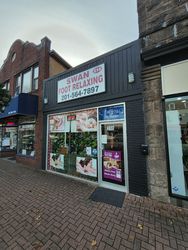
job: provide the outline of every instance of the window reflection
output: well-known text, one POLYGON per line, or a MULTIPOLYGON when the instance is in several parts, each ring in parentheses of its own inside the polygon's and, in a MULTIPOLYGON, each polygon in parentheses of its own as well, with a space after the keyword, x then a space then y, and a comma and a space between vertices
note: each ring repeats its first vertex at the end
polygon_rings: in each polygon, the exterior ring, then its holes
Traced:
POLYGON ((19 95, 21 93, 28 93, 30 92, 38 89, 38 85, 39 71, 39 67, 37 66, 35 66, 28 69, 27 72, 22 72, 16 76, 15 81, 15 96, 19 95))
POLYGON ((0 150, 16 150, 17 142, 17 127, 12 127, 4 126, 6 127, 0 126, 0 150))
POLYGON ((23 155, 34 156, 35 154, 34 146, 35 134, 35 125, 33 124, 27 124, 25 125, 19 125, 18 130, 18 153, 23 155))
POLYGON ((60 172, 84 178, 93 180, 97 180, 97 109, 90 109, 79 112, 69 113, 49 116, 49 123, 48 146, 48 170, 60 172))
POLYGON ((165 100, 166 108, 167 133, 168 139, 169 159, 170 163, 171 183, 172 193, 180 195, 187 196, 188 194, 188 96, 169 98, 165 100))
POLYGON ((29 71, 23 74, 23 80, 22 89, 22 93, 27 93, 31 92, 32 88, 31 81, 31 70, 29 70, 29 71))

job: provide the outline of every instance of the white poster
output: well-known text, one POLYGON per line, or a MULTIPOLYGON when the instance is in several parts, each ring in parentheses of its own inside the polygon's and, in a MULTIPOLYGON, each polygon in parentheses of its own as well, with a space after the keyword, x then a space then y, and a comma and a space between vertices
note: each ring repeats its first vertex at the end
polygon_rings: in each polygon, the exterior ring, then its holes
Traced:
POLYGON ((50 166, 56 168, 64 170, 64 155, 60 154, 58 154, 50 153, 50 166))
POLYGON ((92 156, 92 148, 90 147, 86 147, 86 154, 90 156, 91 154, 92 156))
POLYGON ((10 146, 10 138, 8 137, 4 137, 2 140, 2 146, 7 147, 5 146, 10 146))
POLYGON ((105 66, 106 65, 102 64, 86 70, 74 75, 68 77, 59 81, 58 80, 57 97, 57 101, 58 103, 80 98, 105 92, 105 66))
POLYGON ((92 176, 93 177, 97 177, 97 160, 93 158, 89 157, 76 157, 76 171, 84 175, 92 176))
POLYGON ((61 114, 57 115, 50 115, 49 120, 50 132, 68 132, 69 130, 69 122, 66 121, 66 116, 61 114))
POLYGON ((103 144, 107 144, 107 135, 101 135, 101 143, 103 144))

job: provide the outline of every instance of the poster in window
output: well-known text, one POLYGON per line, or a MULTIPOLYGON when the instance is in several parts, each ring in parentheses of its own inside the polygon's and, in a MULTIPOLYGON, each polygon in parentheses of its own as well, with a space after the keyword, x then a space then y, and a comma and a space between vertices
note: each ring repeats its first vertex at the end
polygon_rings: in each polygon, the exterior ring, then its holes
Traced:
POLYGON ((86 156, 88 157, 76 157, 76 171, 84 175, 92 176, 93 177, 97 177, 97 160, 93 158, 86 156))
POLYGON ((96 109, 92 109, 90 110, 85 110, 76 114, 76 128, 77 132, 88 132, 97 131, 97 111, 96 109))
POLYGON ((103 153, 103 176, 106 180, 110 180, 115 181, 121 183, 122 181, 122 152, 120 151, 104 150, 103 153))
POLYGON ((66 117, 63 115, 52 115, 52 117, 51 115, 49 119, 50 125, 49 123, 50 127, 50 132, 67 132, 65 131, 66 129, 65 122, 66 118, 65 120, 66 117))
POLYGON ((64 170, 64 155, 60 154, 58 154, 50 153, 50 165, 51 167, 60 169, 64 170))
POLYGON ((8 137, 4 137, 2 140, 2 146, 5 147, 10 146, 10 138, 8 137))

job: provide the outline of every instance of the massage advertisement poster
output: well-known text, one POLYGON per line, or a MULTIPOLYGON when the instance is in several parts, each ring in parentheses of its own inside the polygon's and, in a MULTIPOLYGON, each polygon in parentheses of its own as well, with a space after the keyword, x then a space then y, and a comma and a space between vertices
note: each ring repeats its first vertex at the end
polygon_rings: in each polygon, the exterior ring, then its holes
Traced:
POLYGON ((79 112, 74 112, 74 113, 51 115, 49 117, 49 127, 50 133, 67 132, 96 132, 97 130, 97 109, 90 109, 88 110, 83 110, 79 112))
POLYGON ((76 171, 84 175, 92 176, 93 177, 97 177, 97 160, 93 158, 86 156, 88 157, 76 157, 76 171))
POLYGON ((67 130, 66 126, 66 122, 65 124, 66 118, 66 116, 64 115, 51 115, 49 119, 50 125, 49 123, 50 127, 50 132, 64 132, 68 131, 69 127, 69 125, 67 130))
POLYGON ((51 167, 60 169, 64 170, 64 155, 60 154, 58 154, 50 153, 50 165, 51 167))
POLYGON ((76 113, 76 131, 79 132, 90 132, 97 131, 97 110, 95 109, 89 109, 91 110, 86 110, 79 112, 76 113))
POLYGON ((103 177, 107 180, 112 180, 121 183, 122 181, 122 152, 120 151, 104 150, 103 153, 103 177))

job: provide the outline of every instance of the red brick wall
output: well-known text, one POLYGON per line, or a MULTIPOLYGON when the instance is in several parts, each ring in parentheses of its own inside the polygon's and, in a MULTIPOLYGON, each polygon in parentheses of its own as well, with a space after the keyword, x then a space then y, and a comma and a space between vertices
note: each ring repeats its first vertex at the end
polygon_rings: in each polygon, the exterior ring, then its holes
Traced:
POLYGON ((51 41, 47 38, 43 38, 40 45, 36 45, 32 43, 26 42, 24 43, 20 40, 16 40, 12 45, 9 51, 8 55, 1 68, 0 73, 0 82, 2 83, 8 80, 10 81, 10 92, 12 96, 14 93, 14 87, 15 77, 18 73, 22 72, 26 69, 37 63, 38 63, 39 67, 39 86, 38 90, 31 93, 39 96, 38 109, 38 114, 36 119, 35 136, 36 134, 35 141, 35 151, 36 153, 34 158, 19 157, 19 156, 16 157, 17 161, 29 165, 39 168, 41 167, 42 153, 42 141, 43 125, 42 104, 43 106, 42 99, 42 88, 43 80, 49 77, 49 59, 50 47, 51 41), (16 58, 12 63, 12 55, 16 52, 16 58))
POLYGON ((15 156, 15 152, 13 151, 3 151, 1 152, 0 150, 0 157, 14 157, 15 156))
MULTIPOLYGON (((34 43, 24 42, 20 40, 16 40, 12 45, 8 53, 8 55, 4 62, 4 63, 0 69, 0 84, 8 80, 10 81, 10 91, 11 95, 14 95, 15 76, 35 64, 39 65, 39 82, 38 90, 31 93, 39 97, 38 103, 38 114, 36 118, 35 135, 35 156, 34 158, 15 156, 18 162, 40 168, 42 167, 42 154, 43 134, 43 102, 42 98, 43 90, 43 80, 49 77, 50 57, 50 53, 51 41, 46 37, 44 37, 39 45, 35 45, 34 43), (16 57, 14 61, 12 61, 12 57, 14 53, 16 53, 16 57)), ((64 61, 58 63, 64 66, 64 61)), ((66 65, 64 69, 63 72, 67 67, 66 65)))

